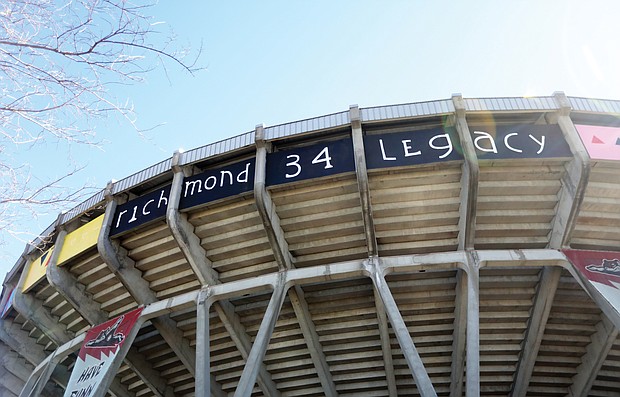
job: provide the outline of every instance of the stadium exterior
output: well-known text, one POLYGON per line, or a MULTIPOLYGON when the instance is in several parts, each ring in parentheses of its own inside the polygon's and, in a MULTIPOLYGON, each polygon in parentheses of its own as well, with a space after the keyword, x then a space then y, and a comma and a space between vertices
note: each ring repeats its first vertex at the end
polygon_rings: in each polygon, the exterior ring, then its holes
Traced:
POLYGON ((620 396, 620 291, 620 171, 620 101, 577 98, 557 93, 549 97, 468 99, 457 94, 446 100, 361 109, 353 105, 348 111, 272 127, 258 126, 251 132, 180 154, 117 182, 70 211, 61 214, 36 247, 28 248, 5 279, 0 308, 0 395, 5 396, 248 396, 437 396, 620 396), (108 347, 92 356, 83 352, 99 343, 108 347))

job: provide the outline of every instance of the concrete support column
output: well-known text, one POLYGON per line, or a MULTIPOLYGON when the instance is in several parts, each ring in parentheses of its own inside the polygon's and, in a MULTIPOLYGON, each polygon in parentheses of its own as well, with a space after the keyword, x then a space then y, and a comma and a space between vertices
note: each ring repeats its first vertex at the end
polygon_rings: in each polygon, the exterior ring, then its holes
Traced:
POLYGON ((577 373, 572 379, 573 383, 569 391, 568 396, 572 397, 585 396, 589 395, 592 386, 603 364, 619 335, 619 330, 603 315, 602 319, 596 326, 596 332, 591 337, 591 343, 587 346, 586 353, 582 358, 582 362, 577 369, 577 373))
POLYGON ((455 120, 455 126, 459 136, 463 151, 464 159, 464 163, 462 168, 461 189, 461 205, 459 211, 459 250, 473 249, 475 240, 476 208, 478 190, 479 172, 479 166, 476 153, 466 119, 466 108, 464 100, 460 94, 454 94, 452 100, 456 111, 455 120))
POLYGON ((556 121, 563 133, 573 155, 572 159, 565 165, 566 172, 562 178, 562 184, 550 239, 549 247, 558 249, 568 246, 585 193, 591 169, 589 156, 570 117, 571 107, 567 97, 561 92, 555 92, 554 97, 560 108, 558 112, 551 116, 555 119, 550 122, 556 121))
POLYGON ((453 344, 451 370, 451 378, 450 397, 462 397, 462 393, 465 367, 466 341, 467 317, 467 305, 468 291, 467 272, 462 269, 457 269, 456 297, 455 298, 455 315, 453 337, 453 344))
POLYGON ((468 251, 467 254, 467 296, 467 324, 466 337, 467 341, 466 348, 466 397, 476 397, 480 396, 480 345, 479 332, 480 328, 479 321, 479 274, 480 262, 475 251, 468 251))
POLYGON ((210 343, 209 320, 209 311, 210 307, 209 296, 209 290, 207 286, 206 288, 201 289, 197 299, 196 350, 196 363, 195 396, 208 396, 210 392, 210 380, 211 376, 210 369, 210 343))
POLYGON ((283 303, 286 296, 286 291, 287 287, 284 282, 285 277, 285 273, 281 273, 278 281, 274 287, 272 295, 254 342, 235 392, 233 397, 250 397, 254 387, 259 370, 262 364, 283 303))
POLYGON ((178 211, 183 187, 183 181, 186 175, 186 170, 180 166, 180 153, 175 151, 172 161, 172 168, 174 175, 169 198, 168 206, 166 212, 166 220, 169 228, 178 246, 201 284, 202 285, 213 285, 219 283, 218 276, 207 257, 207 253, 201 245, 200 240, 194 233, 194 227, 187 219, 187 215, 178 211))
MULTIPOLYGON (((358 105, 352 105, 349 109, 351 124, 355 166, 363 218, 368 254, 369 258, 378 256, 379 248, 374 225, 367 167, 366 162, 360 111, 358 105)), ((394 397, 398 394, 394 370, 391 346, 391 341, 388 328, 387 317, 384 306, 380 302, 379 297, 375 289, 375 302, 385 370, 386 379, 388 387, 389 396, 394 397)))
POLYGON ((13 306, 15 310, 31 322, 38 328, 52 341, 57 345, 61 345, 74 337, 72 333, 68 332, 65 326, 61 323, 51 314, 50 310, 44 307, 42 302, 29 294, 22 291, 26 277, 28 273, 28 264, 22 273, 18 283, 15 287, 13 306))
POLYGON ((435 396, 437 395, 422 361, 396 303, 384 277, 383 272, 380 268, 377 258, 369 258, 367 265, 367 271, 373 282, 375 289, 380 297, 383 304, 404 356, 410 369, 419 392, 422 397, 435 396))
MULTIPOLYGON (((0 323, 0 339, 17 352, 29 362, 35 366, 44 361, 46 356, 42 346, 33 343, 33 342, 24 331, 19 330, 16 326, 11 326, 8 322, 4 321, 0 323)), ((67 370, 64 366, 57 366, 53 372, 52 377, 58 384, 66 385, 69 379, 69 374, 67 370)))
POLYGON ((263 125, 258 125, 255 132, 256 154, 256 160, 254 186, 254 195, 258 212, 262 221, 276 261, 280 270, 289 269, 293 267, 293 261, 288 248, 288 244, 282 232, 279 216, 276 212, 275 207, 270 195, 266 189, 266 158, 268 150, 268 144, 265 140, 263 125))
POLYGON ((298 284, 288 290, 288 295, 297 318, 305 340, 308 346, 309 351, 323 389, 323 392, 326 397, 336 397, 338 394, 321 343, 320 345, 319 337, 312 319, 303 290, 298 284))
POLYGON ((42 394, 52 374, 61 359, 54 356, 56 352, 52 353, 51 358, 40 370, 36 369, 31 374, 28 380, 22 389, 22 390, 18 397, 36 397, 42 394))
POLYGON ((511 397, 526 397, 527 390, 538 354, 555 295, 559 282, 561 274, 561 267, 549 267, 542 268, 540 280, 538 284, 537 292, 529 323, 515 375, 511 397))
POLYGON ((356 105, 352 105, 349 110, 352 132, 352 136, 356 173, 360 195, 361 205, 369 258, 378 255, 378 246, 372 213, 372 209, 366 161, 363 138, 363 132, 361 123, 360 108, 356 105))

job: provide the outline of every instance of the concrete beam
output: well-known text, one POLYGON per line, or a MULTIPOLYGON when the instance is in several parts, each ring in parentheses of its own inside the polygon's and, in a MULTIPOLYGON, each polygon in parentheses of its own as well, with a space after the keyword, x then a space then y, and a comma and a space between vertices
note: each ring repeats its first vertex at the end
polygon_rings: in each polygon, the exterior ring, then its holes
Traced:
POLYGON ((0 366, 6 368, 10 372, 21 379, 25 382, 28 378, 31 372, 31 368, 25 367, 28 365, 24 359, 19 359, 16 353, 9 348, 9 346, 4 343, 0 343, 0 366))
MULTIPOLYGON (((0 367, 4 367, 7 371, 17 377, 25 383, 28 379, 32 372, 32 370, 23 358, 18 357, 17 354, 9 349, 8 345, 0 344, 0 367)), ((62 397, 64 393, 63 389, 54 383, 46 383, 41 393, 42 396, 47 397, 62 397)))
POLYGON ((557 288, 559 283, 561 272, 561 268, 555 267, 546 267, 541 270, 542 273, 538 284, 536 296, 531 313, 529 322, 519 361, 515 374, 511 396, 514 397, 525 397, 542 340, 557 288))
POLYGON ((17 391, 22 389, 23 385, 23 381, 3 368, 0 367, 0 384, 8 390, 9 390, 13 393, 17 391))
POLYGON ((354 158, 361 204, 362 213, 369 257, 373 257, 378 255, 378 245, 372 212, 372 208, 368 177, 363 138, 363 132, 361 122, 360 111, 358 105, 353 105, 349 107, 349 112, 351 123, 354 158))
POLYGON ((468 258, 467 269, 467 319, 466 342, 466 397, 475 397, 480 396, 480 345, 479 332, 480 328, 479 321, 479 277, 480 261, 475 251, 470 251, 466 253, 468 258))
POLYGON ((276 261, 280 270, 289 269, 293 268, 293 262, 287 242, 282 231, 280 220, 270 195, 266 189, 266 167, 267 145, 264 135, 264 126, 258 125, 255 132, 256 154, 256 160, 254 186, 254 195, 258 212, 262 221, 276 261))
POLYGON ((278 282, 274 287, 272 295, 250 352, 238 383, 237 389, 235 390, 234 397, 250 397, 260 368, 262 364, 282 306, 286 296, 286 288, 283 277, 280 277, 278 282))
POLYGON ((400 312, 378 263, 376 259, 370 258, 366 265, 367 273, 371 278, 375 288, 379 295, 396 336, 403 354, 411 372, 419 393, 423 397, 431 396, 436 397, 437 395, 431 381, 400 312))
POLYGON ((49 309, 44 307, 43 303, 27 293, 23 293, 22 289, 28 271, 24 271, 21 275, 19 282, 15 289, 13 304, 13 308, 25 318, 30 321, 53 342, 58 346, 73 338, 74 334, 69 332, 64 324, 60 323, 56 317, 52 315, 49 309))
POLYGON ((49 356, 50 358, 39 373, 35 369, 21 390, 20 397, 36 397, 42 394, 55 368, 59 364, 60 360, 55 357, 55 351, 49 356))
POLYGON ((586 353, 582 358, 582 363, 578 366, 576 375, 572 379, 573 383, 569 391, 569 396, 574 397, 589 395, 590 391, 598 373, 618 336, 619 331, 604 315, 602 319, 596 326, 596 331, 591 337, 591 343, 587 346, 586 353))
POLYGON ((197 308, 196 329, 196 358, 197 366, 196 370, 197 374, 195 378, 195 396, 207 396, 210 392, 210 380, 211 376, 210 367, 210 342, 209 319, 209 312, 210 306, 208 302, 209 289, 203 288, 199 294, 196 303, 197 308))
POLYGON ((179 208, 180 200, 183 188, 183 181, 186 176, 183 169, 178 165, 180 160, 180 155, 177 151, 173 156, 172 167, 174 175, 170 193, 166 216, 167 223, 173 237, 196 276, 202 285, 214 285, 219 283, 218 276, 207 257, 207 253, 201 245, 199 238, 194 234, 194 227, 187 219, 187 215, 179 212, 179 208))
MULTIPOLYGON (((349 109, 351 123, 354 157, 362 214, 367 245, 368 257, 371 258, 379 255, 379 250, 372 210, 372 206, 367 168, 366 162, 360 111, 358 106, 352 105, 349 109)), ((396 385, 396 381, 391 346, 391 340, 388 328, 387 317, 384 306, 381 303, 375 290, 375 305, 382 348, 382 352, 389 395, 393 397, 398 394, 396 385)))
POLYGON ((338 395, 327 361, 314 324, 311 319, 312 318, 301 286, 296 285, 288 290, 288 295, 294 310, 307 345, 318 376, 321 383, 324 395, 330 397, 334 397, 338 395))
MULTIPOLYGON (((37 344, 30 338, 26 332, 20 330, 18 326, 5 320, 0 323, 0 339, 33 365, 36 366, 46 358, 46 354, 42 346, 37 344)), ((62 381, 68 380, 68 376, 66 379, 59 379, 62 381)))
MULTIPOLYGON (((12 348, 33 365, 37 366, 49 359, 42 346, 37 344, 24 332, 19 329, 16 325, 12 325, 5 320, 0 323, 0 339, 12 348)), ((63 386, 67 384, 70 378, 70 374, 64 365, 56 365, 51 374, 51 379, 58 384, 63 386)), ((127 391, 125 387, 116 380, 109 389, 118 397, 131 396, 127 391)), ((78 339, 79 341, 83 340, 83 334, 68 342, 70 343, 78 339)))
POLYGON ((459 236, 458 249, 461 250, 473 249, 475 240, 476 212, 478 190, 479 172, 479 166, 476 153, 466 119, 466 109, 464 101, 460 94, 454 94, 452 100, 456 111, 455 120, 455 126, 461 142, 464 158, 464 163, 462 168, 461 187, 461 205, 459 211, 459 236))
POLYGON ((570 241, 579 213, 580 206, 583 201, 589 178, 591 166, 589 156, 586 149, 581 140, 569 115, 571 110, 570 104, 564 93, 557 92, 553 94, 560 109, 554 116, 571 150, 573 157, 565 166, 566 171, 562 178, 562 185, 551 234, 549 247, 558 249, 569 246, 570 241))
POLYGON ((389 334, 387 313, 384 306, 381 302, 381 298, 375 288, 373 292, 378 323, 379 333, 381 344, 385 375, 388 388, 388 395, 391 397, 397 396, 398 392, 393 362, 393 358, 391 344, 391 339, 389 334))
POLYGON ((462 393, 464 378, 466 350, 467 309, 467 300, 468 296, 467 281, 467 272, 461 269, 457 269, 457 278, 455 302, 453 341, 451 369, 450 397, 462 397, 462 393))

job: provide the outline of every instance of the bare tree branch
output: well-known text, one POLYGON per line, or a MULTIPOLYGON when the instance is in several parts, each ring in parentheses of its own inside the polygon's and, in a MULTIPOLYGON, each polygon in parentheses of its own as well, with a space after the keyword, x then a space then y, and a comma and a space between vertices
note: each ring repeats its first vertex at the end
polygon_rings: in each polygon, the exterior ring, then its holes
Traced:
POLYGON ((201 69, 196 62, 201 53, 200 47, 190 59, 190 51, 173 47, 173 33, 160 31, 165 25, 153 22, 148 13, 154 5, 130 0, 4 0, 0 5, 0 183, 8 188, 0 189, 0 233, 21 234, 14 226, 24 210, 30 216, 72 205, 78 199, 91 192, 90 188, 70 189, 64 184, 81 169, 72 165, 64 175, 48 180, 37 178, 37 172, 27 164, 19 153, 32 149, 34 145, 45 145, 58 142, 95 147, 100 144, 95 133, 95 127, 99 121, 111 115, 119 116, 138 131, 132 105, 129 101, 116 99, 111 88, 115 85, 141 82, 146 73, 168 62, 191 74, 201 69))

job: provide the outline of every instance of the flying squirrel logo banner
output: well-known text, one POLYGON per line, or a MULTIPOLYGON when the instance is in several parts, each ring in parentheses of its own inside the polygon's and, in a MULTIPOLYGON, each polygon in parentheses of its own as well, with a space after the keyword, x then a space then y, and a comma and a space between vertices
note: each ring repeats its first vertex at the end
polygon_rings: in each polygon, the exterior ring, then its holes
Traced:
POLYGON ((105 377, 121 347, 137 322, 143 309, 139 308, 99 325, 93 327, 87 332, 65 392, 64 397, 88 397, 94 392, 105 377))
POLYGON ((606 300, 610 302, 618 313, 620 313, 620 252, 606 251, 568 250, 562 250, 569 260, 588 280, 606 300))

